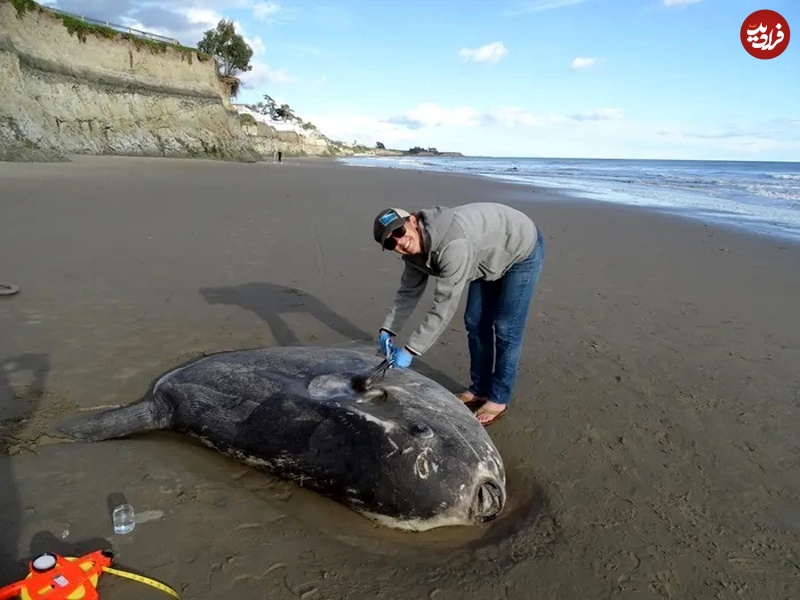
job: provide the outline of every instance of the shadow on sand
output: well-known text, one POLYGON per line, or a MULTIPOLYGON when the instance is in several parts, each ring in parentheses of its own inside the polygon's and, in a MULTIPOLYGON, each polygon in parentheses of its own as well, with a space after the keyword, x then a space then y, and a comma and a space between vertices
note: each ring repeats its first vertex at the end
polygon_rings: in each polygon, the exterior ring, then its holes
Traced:
MULTIPOLYGON (((266 282, 253 282, 229 287, 203 288, 199 291, 209 304, 236 305, 252 312, 264 321, 270 328, 277 344, 282 346, 301 345, 310 345, 298 339, 286 322, 283 315, 294 313, 306 313, 346 338, 356 341, 374 342, 377 351, 377 334, 371 334, 361 329, 335 312, 326 304, 314 296, 299 289, 266 282)), ((416 371, 432 379, 455 393, 459 393, 464 386, 433 367, 420 359, 415 359, 413 367, 416 371)))
POLYGON ((24 443, 21 434, 26 424, 39 408, 50 369, 50 363, 48 354, 26 353, 0 361, 0 511, 2 511, 2 527, 0 527, 0 586, 19 579, 27 573, 26 560, 18 556, 18 551, 22 526, 22 505, 14 473, 14 466, 12 457, 24 443), (27 380, 25 391, 21 393, 12 386, 21 373, 27 380))
POLYGON ((112 544, 107 540, 103 538, 92 538, 79 542, 67 542, 57 537, 50 532, 46 531, 42 531, 35 534, 32 539, 30 545, 30 554, 29 558, 33 558, 42 553, 46 552, 55 553, 67 557, 79 557, 89 553, 101 550, 113 552, 112 544))

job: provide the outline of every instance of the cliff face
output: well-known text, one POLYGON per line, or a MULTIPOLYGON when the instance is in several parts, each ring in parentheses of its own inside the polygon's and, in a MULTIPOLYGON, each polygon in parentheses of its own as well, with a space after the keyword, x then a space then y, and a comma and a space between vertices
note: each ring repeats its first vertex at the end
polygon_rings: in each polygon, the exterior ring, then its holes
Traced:
POLYGON ((333 148, 328 140, 321 136, 301 135, 293 131, 281 131, 265 123, 243 123, 242 127, 247 135, 251 136, 251 140, 257 151, 266 156, 270 156, 279 151, 288 156, 318 156, 342 154, 342 152, 333 148))
POLYGON ((267 117, 252 110, 244 105, 231 105, 240 113, 240 120, 243 129, 250 138, 257 151, 267 157, 273 156, 280 151, 286 156, 331 156, 349 154, 353 154, 353 149, 342 144, 331 140, 314 128, 307 129, 294 122, 283 122, 273 121, 267 117))
MULTIPOLYGON (((238 113, 229 105, 226 92, 218 77, 214 62, 192 50, 112 37, 71 34, 59 18, 35 7, 20 14, 8 0, 0 1, 0 160, 66 160, 68 154, 105 154, 215 158, 239 160, 258 160, 265 157, 257 149, 271 144, 250 135, 243 129, 238 113)), ((277 136, 276 144, 284 142, 277 136)))

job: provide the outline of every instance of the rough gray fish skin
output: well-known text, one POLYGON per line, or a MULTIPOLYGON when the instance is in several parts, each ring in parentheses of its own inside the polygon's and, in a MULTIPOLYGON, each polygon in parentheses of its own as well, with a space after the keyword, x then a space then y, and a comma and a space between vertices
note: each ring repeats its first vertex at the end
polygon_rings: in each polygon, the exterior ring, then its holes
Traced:
POLYGON ((367 372, 381 361, 375 355, 350 349, 315 347, 276 347, 222 352, 205 356, 161 375, 139 402, 62 422, 56 430, 79 441, 98 441, 124 437, 155 430, 173 430, 199 439, 217 451, 285 479, 294 480, 329 497, 386 526, 417 531, 452 525, 472 525, 496 518, 506 503, 504 464, 485 429, 455 395, 436 382, 410 369, 390 369, 363 394, 352 387, 352 376, 367 372))

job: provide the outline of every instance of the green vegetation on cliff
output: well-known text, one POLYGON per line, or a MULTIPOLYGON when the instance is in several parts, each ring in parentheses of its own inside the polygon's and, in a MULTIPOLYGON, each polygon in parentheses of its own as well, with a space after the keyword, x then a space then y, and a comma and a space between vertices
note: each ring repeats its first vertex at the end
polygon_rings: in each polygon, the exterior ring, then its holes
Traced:
POLYGON ((202 51, 175 43, 152 39, 137 35, 131 32, 118 30, 113 27, 79 17, 74 16, 40 5, 33 0, 10 0, 11 4, 15 7, 18 18, 22 18, 26 13, 35 11, 48 14, 61 21, 70 35, 74 35, 81 42, 85 44, 89 35, 112 40, 126 40, 132 42, 138 51, 145 47, 153 53, 162 53, 171 50, 179 52, 191 62, 194 56, 202 62, 210 60, 212 56, 202 51))
POLYGON ((263 95, 264 100, 254 104, 245 104, 244 106, 249 109, 260 114, 267 116, 274 121, 282 121, 295 123, 303 129, 307 131, 318 131, 318 129, 313 123, 304 121, 303 119, 296 115, 289 105, 285 103, 278 106, 274 99, 268 94, 263 95))
POLYGON ((238 93, 241 84, 238 75, 251 70, 252 66, 250 62, 254 50, 247 44, 242 36, 236 33, 233 21, 224 19, 219 21, 215 29, 206 30, 203 38, 198 44, 198 50, 216 58, 220 76, 229 83, 230 95, 234 98, 238 93))

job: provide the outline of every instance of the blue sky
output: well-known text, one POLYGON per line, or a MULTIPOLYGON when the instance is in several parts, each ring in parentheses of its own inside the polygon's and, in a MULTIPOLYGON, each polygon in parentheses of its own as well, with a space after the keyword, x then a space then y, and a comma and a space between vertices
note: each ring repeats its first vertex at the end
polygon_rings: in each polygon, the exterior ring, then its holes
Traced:
POLYGON ((334 139, 405 149, 418 145, 474 155, 511 156, 779 160, 800 160, 800 3, 795 0, 440 0, 168 0, 50 0, 60 8, 175 36, 192 46, 221 18, 231 18, 254 49, 253 70, 243 77, 245 86, 236 102, 257 102, 266 92, 334 139), (752 58, 742 47, 739 34, 744 17, 764 7, 781 13, 795 33, 783 55, 769 61, 752 58))

